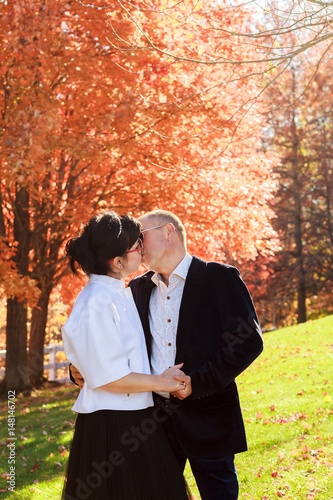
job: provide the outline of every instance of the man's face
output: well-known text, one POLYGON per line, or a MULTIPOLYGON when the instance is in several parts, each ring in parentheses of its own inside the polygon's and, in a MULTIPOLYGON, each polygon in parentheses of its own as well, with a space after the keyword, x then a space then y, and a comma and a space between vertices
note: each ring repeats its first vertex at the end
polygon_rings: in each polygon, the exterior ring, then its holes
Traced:
POLYGON ((160 225, 154 218, 146 217, 148 218, 143 217, 140 220, 142 226, 141 229, 143 232, 144 237, 143 238, 143 254, 142 263, 146 269, 152 271, 159 272, 159 263, 161 261, 166 250, 166 242, 163 229, 165 228, 165 224, 164 226, 153 229, 149 229, 160 225))

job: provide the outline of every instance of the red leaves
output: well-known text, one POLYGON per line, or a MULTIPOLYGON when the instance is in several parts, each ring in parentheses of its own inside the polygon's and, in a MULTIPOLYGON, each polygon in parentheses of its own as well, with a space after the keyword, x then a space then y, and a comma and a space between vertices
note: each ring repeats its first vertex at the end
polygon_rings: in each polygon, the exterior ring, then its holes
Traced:
MULTIPOLYGON (((256 412, 255 417, 256 421, 261 421, 264 425, 273 424, 287 424, 293 422, 301 420, 305 421, 300 423, 304 429, 311 429, 312 425, 306 422, 311 416, 297 411, 295 413, 287 416, 281 416, 277 414, 275 415, 270 415, 265 417, 263 412, 256 412)), ((268 408, 272 412, 276 412, 276 405, 272 405, 268 408)), ((247 423, 251 423, 252 421, 249 417, 246 420, 247 423)), ((333 413, 333 410, 326 410, 327 413, 333 413)))
MULTIPOLYGON (((228 77, 230 68, 201 66, 199 75, 187 65, 175 64, 141 51, 108 54, 102 41, 114 37, 105 24, 104 10, 94 12, 93 20, 86 13, 87 7, 77 2, 65 15, 58 1, 43 16, 35 17, 33 3, 29 0, 26 13, 18 12, 12 17, 8 1, 3 7, 6 21, 3 30, 4 42, 3 67, 7 67, 13 103, 7 106, 4 120, 3 157, 7 163, 2 173, 4 204, 8 205, 11 215, 16 211, 11 186, 18 181, 28 186, 30 197, 31 232, 39 235, 29 250, 32 257, 50 249, 60 259, 53 263, 59 275, 64 264, 61 254, 63 240, 91 215, 91 209, 98 201, 127 210, 148 210, 158 205, 176 211, 188 226, 189 251, 197 251, 197 241, 206 237, 202 257, 223 259, 223 248, 233 257, 254 258, 258 251, 271 254, 276 243, 270 220, 273 214, 267 204, 275 184, 271 171, 272 161, 269 154, 261 153, 252 139, 237 141, 240 135, 256 128, 259 123, 249 108, 236 128, 229 115, 246 101, 254 89, 239 78, 228 93, 206 91, 211 83, 213 89, 228 77), (208 166, 188 171, 212 160, 224 142, 229 143, 232 136, 234 145, 225 152, 223 160, 216 158, 208 166), (22 93, 22 78, 31 80, 22 93), (19 43, 23 25, 26 45, 19 43), (26 160, 20 167, 21 156, 26 160)), ((193 34, 199 25, 195 23, 189 31, 191 16, 185 24, 169 25, 172 16, 161 19, 143 11, 140 20, 144 29, 154 34, 160 46, 176 43, 180 53, 208 54, 216 38, 193 34)), ((1 280, 12 294, 25 296, 33 289, 32 283, 11 272, 11 257, 0 265, 1 280)), ((114 10, 112 24, 122 38, 131 40, 133 34, 119 11, 114 10)), ((38 276, 46 274, 50 262, 31 258, 30 266, 38 265, 38 276)), ((243 20, 226 14, 222 8, 221 21, 240 28, 243 20)), ((235 56, 235 46, 227 43, 223 51, 226 58, 235 56)), ((14 224, 6 214, 5 223, 9 233, 14 224)), ((8 245, 2 245, 1 256, 8 254, 8 245)))
POLYGON ((59 447, 60 455, 64 457, 65 456, 68 454, 68 450, 62 445, 60 446, 59 447))
POLYGON ((39 470, 39 465, 37 464, 35 464, 30 471, 32 473, 33 473, 37 470, 39 470))

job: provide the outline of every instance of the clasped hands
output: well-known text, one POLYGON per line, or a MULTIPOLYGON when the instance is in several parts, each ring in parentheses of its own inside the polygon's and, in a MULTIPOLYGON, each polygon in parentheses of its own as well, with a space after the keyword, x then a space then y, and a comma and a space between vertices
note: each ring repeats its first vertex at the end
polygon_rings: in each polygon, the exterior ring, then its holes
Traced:
MULTIPOLYGON (((180 389, 171 393, 175 397, 181 400, 185 399, 192 394, 191 377, 185 374, 185 373, 178 369, 178 374, 174 376, 175 379, 183 384, 183 388, 180 389)), ((78 369, 74 365, 70 365, 70 370, 73 378, 76 384, 82 389, 84 385, 84 379, 82 375, 78 369)))
POLYGON ((183 388, 179 389, 181 390, 171 392, 171 394, 181 400, 185 399, 192 394, 191 377, 187 375, 181 370, 178 369, 179 374, 174 376, 175 379, 183 384, 183 388))
MULTIPOLYGON (((186 377, 186 379, 182 378, 181 381, 185 383, 184 388, 177 391, 170 393, 175 397, 176 397, 181 400, 183 400, 185 399, 192 394, 191 380, 190 376, 186 376, 184 373, 184 377, 186 377)), ((179 379, 175 377, 177 381, 179 379)))

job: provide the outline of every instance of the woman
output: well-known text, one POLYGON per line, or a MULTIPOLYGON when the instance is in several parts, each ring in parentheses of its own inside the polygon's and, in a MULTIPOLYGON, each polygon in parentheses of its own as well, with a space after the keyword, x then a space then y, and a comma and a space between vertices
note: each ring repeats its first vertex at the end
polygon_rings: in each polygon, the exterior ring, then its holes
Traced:
POLYGON ((142 245, 140 238, 140 223, 130 216, 119 216, 113 212, 106 212, 92 218, 84 228, 80 235, 68 241, 66 251, 71 269, 76 275, 79 268, 89 277, 89 281, 76 300, 71 315, 62 330, 63 340, 67 357, 83 374, 85 382, 73 407, 78 414, 68 465, 63 495, 64 500, 80 499, 91 500, 187 500, 185 483, 179 466, 161 427, 161 421, 166 417, 153 410, 152 391, 164 391, 171 392, 179 390, 184 386, 175 377, 182 378, 181 365, 170 368, 159 376, 151 375, 143 331, 130 289, 125 287, 125 278, 137 271, 141 261, 142 245))

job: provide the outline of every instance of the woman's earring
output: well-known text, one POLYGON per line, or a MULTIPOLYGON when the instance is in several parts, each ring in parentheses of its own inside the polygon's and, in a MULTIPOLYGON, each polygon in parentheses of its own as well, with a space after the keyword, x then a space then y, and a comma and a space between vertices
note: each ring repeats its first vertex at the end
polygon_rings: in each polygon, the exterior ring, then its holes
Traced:
POLYGON ((123 267, 122 263, 120 266, 120 269, 124 268, 123 267))

